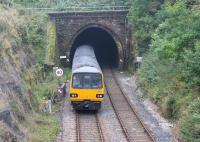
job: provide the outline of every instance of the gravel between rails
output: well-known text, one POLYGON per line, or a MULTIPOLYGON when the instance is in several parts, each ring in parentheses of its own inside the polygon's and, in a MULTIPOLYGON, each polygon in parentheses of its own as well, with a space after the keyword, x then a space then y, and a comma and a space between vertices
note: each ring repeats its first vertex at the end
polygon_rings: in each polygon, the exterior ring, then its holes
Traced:
POLYGON ((136 81, 136 77, 135 75, 131 75, 125 72, 120 71, 118 70, 114 70, 114 74, 115 74, 120 86, 129 99, 131 103, 134 107, 138 113, 140 117, 143 121, 148 127, 151 131, 158 142, 177 142, 172 132, 173 124, 163 117, 162 116, 157 105, 154 104, 148 97, 143 94, 141 89, 137 86, 136 81))
POLYGON ((107 87, 108 92, 112 103, 116 113, 119 119, 121 125, 123 129, 128 141, 135 142, 151 142, 155 141, 148 131, 149 130, 145 128, 145 126, 140 120, 134 110, 131 106, 129 102, 121 90, 116 81, 115 77, 110 69, 105 69, 103 70, 105 78, 105 83, 107 87))
POLYGON ((99 117, 99 119, 103 133, 104 133, 104 138, 105 142, 127 142, 127 140, 120 125, 119 120, 118 120, 116 115, 112 106, 109 98, 106 91, 105 95, 103 103, 102 101, 102 106, 98 113, 99 117))
POLYGON ((101 128, 99 124, 99 121, 98 116, 96 112, 89 112, 80 111, 76 112, 76 119, 77 125, 76 123, 77 129, 77 141, 80 142, 104 142, 103 135, 101 128))

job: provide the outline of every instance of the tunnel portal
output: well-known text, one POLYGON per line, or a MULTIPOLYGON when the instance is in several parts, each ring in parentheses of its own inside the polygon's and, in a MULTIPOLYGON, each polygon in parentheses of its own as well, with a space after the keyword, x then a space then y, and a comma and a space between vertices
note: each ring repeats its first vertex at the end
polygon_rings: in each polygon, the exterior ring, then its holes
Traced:
POLYGON ((70 53, 70 63, 72 63, 74 53, 75 53, 76 48, 82 45, 89 45, 93 47, 95 52, 96 57, 100 65, 112 66, 113 67, 118 67, 119 57, 118 52, 118 48, 116 43, 113 38, 108 32, 103 29, 96 27, 91 27, 93 28, 89 28, 80 33, 75 39, 72 45, 70 53))
POLYGON ((129 11, 125 10, 107 10, 105 11, 89 11, 81 12, 83 11, 77 12, 56 12, 48 13, 50 20, 55 23, 56 29, 56 46, 58 50, 56 54, 58 59, 59 63, 64 66, 70 66, 72 61, 74 52, 77 47, 83 44, 88 44, 94 47, 95 53, 98 60, 100 64, 104 64, 109 65, 116 67, 120 69, 126 69, 129 61, 130 61, 131 45, 131 27, 128 21, 127 15, 129 11), (65 57, 67 58, 60 58, 65 57))

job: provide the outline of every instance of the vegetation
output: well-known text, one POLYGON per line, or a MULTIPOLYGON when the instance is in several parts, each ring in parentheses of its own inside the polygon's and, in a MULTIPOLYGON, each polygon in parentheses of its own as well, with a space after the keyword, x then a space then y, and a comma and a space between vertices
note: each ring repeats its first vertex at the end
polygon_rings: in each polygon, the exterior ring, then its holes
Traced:
MULTIPOLYGON (((32 85, 33 86, 32 89, 35 94, 36 94, 37 98, 37 99, 40 103, 39 104, 45 103, 49 96, 50 97, 54 94, 58 85, 58 84, 63 83, 65 83, 67 79, 68 81, 70 78, 70 70, 69 68, 65 68, 64 71, 64 75, 61 77, 56 77, 56 75, 51 72, 47 73, 46 77, 45 78, 42 82, 38 84, 32 85)), ((55 111, 57 111, 56 109, 55 111)))
POLYGON ((47 15, 40 13, 39 14, 35 13, 36 14, 26 15, 20 15, 25 18, 23 19, 19 22, 20 28, 21 26, 20 33, 22 38, 22 42, 25 44, 27 44, 31 45, 33 50, 34 50, 36 54, 37 63, 42 64, 44 63, 45 56, 46 52, 47 38, 47 25, 46 27, 47 19, 47 15))
MULTIPOLYGON (((59 127, 58 118, 56 114, 60 109, 60 103, 54 104, 52 109, 53 113, 51 114, 46 113, 47 111, 47 102, 48 98, 54 94, 59 83, 63 83, 68 79, 70 74, 68 69, 64 70, 65 75, 60 78, 56 78, 53 74, 51 70, 44 72, 44 68, 43 64, 47 62, 45 62, 46 47, 48 50, 48 53, 53 54, 53 49, 55 49, 55 26, 51 25, 52 33, 48 41, 47 24, 47 16, 42 13, 23 15, 24 20, 20 20, 19 26, 22 28, 20 33, 22 38, 22 42, 31 46, 35 53, 37 61, 36 60, 36 65, 31 68, 25 70, 22 74, 23 79, 26 81, 26 88, 30 94, 30 101, 34 107, 35 112, 29 116, 26 116, 27 121, 23 122, 23 125, 28 128, 28 137, 29 141, 55 141, 56 138, 59 131, 59 127), (49 47, 51 48, 47 48, 47 44, 49 47)), ((54 61, 55 55, 50 55, 49 61, 54 61)))
POLYGON ((29 110, 25 108, 21 104, 20 99, 19 101, 13 93, 9 101, 15 116, 23 128, 26 136, 26 141, 35 141, 39 142, 48 141, 55 141, 56 138, 59 131, 59 124, 57 114, 60 108, 60 104, 53 104, 52 114, 49 114, 44 111, 46 106, 47 99, 56 89, 57 85, 61 82, 65 82, 68 77, 69 79, 69 69, 65 69, 65 75, 61 78, 57 78, 51 73, 52 69, 48 72, 44 72, 43 63, 44 65, 47 42, 47 15, 43 13, 28 14, 24 11, 19 11, 13 8, 8 8, 12 6, 12 1, 4 1, 2 6, 0 3, 0 57, 8 57, 9 61, 15 68, 24 83, 22 87, 23 91, 22 97, 26 98, 31 105, 29 110), (30 65, 26 68, 22 66, 24 61, 19 60, 19 56, 15 50, 20 50, 26 50, 22 54, 25 53, 28 59, 32 60, 30 65), (35 53, 35 57, 31 54, 35 53), (27 96, 24 94, 28 94, 27 96))
POLYGON ((139 77, 139 82, 146 94, 148 94, 156 103, 160 105, 165 116, 173 120, 180 122, 180 135, 185 141, 192 142, 196 142, 200 140, 199 130, 200 120, 199 103, 200 95, 199 97, 200 83, 200 43, 200 12, 198 9, 199 5, 199 1, 181 0, 174 1, 166 0, 167 1, 157 0, 150 1, 144 0, 134 0, 133 5, 130 11, 130 19, 132 20, 134 28, 134 37, 138 43, 135 46, 139 48, 139 55, 144 55, 144 60, 141 68, 138 73, 139 77))
POLYGON ((66 74, 60 78, 56 78, 55 75, 54 76, 52 72, 47 73, 43 79, 42 80, 40 79, 42 75, 38 75, 38 73, 42 71, 40 70, 41 71, 38 70, 33 72, 33 69, 29 69, 31 70, 24 74, 25 79, 27 83, 26 89, 27 87, 32 93, 32 95, 30 95, 30 99, 32 103, 32 106, 34 106, 35 112, 26 116, 26 121, 22 122, 23 126, 27 128, 28 130, 27 136, 29 141, 35 141, 39 142, 50 141, 55 141, 58 134, 60 130, 59 127, 59 123, 58 118, 56 114, 60 111, 60 107, 61 103, 53 103, 52 106, 52 114, 48 114, 47 106, 47 102, 48 98, 52 96, 56 92, 56 88, 60 82, 61 83, 62 83, 69 79, 70 75, 70 70, 68 69, 64 69, 64 73, 66 74), (35 80, 38 76, 39 77, 37 81, 35 80), (31 77, 34 76, 36 77, 31 77), (34 96, 36 97, 31 97, 34 96))
POLYGON ((28 129, 29 133, 27 135, 28 138, 27 139, 28 141, 39 142, 47 142, 56 141, 56 137, 59 132, 59 124, 57 116, 49 114, 42 115, 37 113, 33 113, 26 117, 27 121, 26 121, 22 124, 28 129))
MULTIPOLYGON (((200 15, 199 6, 200 8, 200 0, 124 0, 87 0, 83 1, 77 0, 57 0, 7 0, 7 1, 0 2, 9 7, 22 7, 49 8, 64 9, 67 7, 96 7, 109 6, 127 6, 132 5, 129 14, 129 18, 133 26, 133 36, 135 43, 134 47, 138 50, 138 55, 145 57, 141 67, 138 72, 140 85, 142 86, 146 94, 147 94, 162 108, 164 115, 170 119, 180 123, 180 135, 186 142, 196 142, 200 141, 200 110, 200 97, 199 95, 200 87, 200 15)), ((41 12, 37 14, 26 15, 24 11, 21 11, 22 13, 23 20, 17 22, 20 28, 20 37, 15 31, 10 33, 5 40, 0 42, 0 49, 4 47, 11 47, 11 45, 19 45, 19 43, 23 43, 31 45, 35 52, 37 57, 36 72, 34 69, 26 70, 23 77, 27 84, 27 88, 31 89, 36 96, 39 103, 43 102, 53 90, 48 88, 54 88, 59 81, 60 80, 55 79, 51 73, 47 75, 43 82, 41 79, 42 64, 44 63, 44 56, 46 45, 48 45, 48 54, 46 62, 54 64, 55 60, 54 58, 55 44, 55 26, 50 22, 48 30, 51 34, 47 38, 47 16, 41 12), (12 42, 8 42, 8 39, 12 39, 12 42)), ((54 116, 45 115, 43 116, 36 116, 33 122, 34 128, 29 130, 33 133, 32 138, 35 141, 44 141, 41 135, 43 135, 47 128, 46 124, 51 124, 50 122, 52 121, 51 129, 45 134, 44 138, 46 138, 50 141, 54 139, 49 134, 54 134, 58 131, 57 127, 57 121, 54 116), (34 133, 33 131, 37 129, 37 119, 41 117, 43 122, 46 125, 41 125, 41 132, 34 133)), ((15 28, 10 26, 2 21, 4 17, 1 10, 0 19, 0 33, 10 30, 15 28)), ((67 75, 64 79, 68 78, 67 75)))
POLYGON ((12 47, 13 46, 17 45, 21 45, 21 40, 18 33, 19 27, 16 26, 16 20, 17 22, 16 16, 18 16, 18 14, 16 10, 10 10, 8 13, 8 11, 4 9, 2 5, 0 5, 0 35, 1 33, 0 42, 0 49, 8 49, 12 47))
POLYGON ((48 28, 48 33, 49 31, 48 36, 48 44, 47 51, 46 55, 47 54, 46 58, 46 62, 47 64, 51 64, 54 65, 56 61, 56 51, 57 53, 56 48, 56 27, 54 23, 50 22, 49 21, 48 28))
POLYGON ((200 100, 199 98, 193 102, 191 102, 189 108, 188 106, 188 110, 184 113, 182 118, 181 121, 181 134, 183 138, 190 142, 199 142, 200 140, 199 134, 200 130, 200 117, 199 115, 200 111, 199 107, 200 109, 200 100))
POLYGON ((151 1, 147 0, 133 0, 132 5, 134 5, 130 8, 129 17, 130 15, 130 20, 133 26, 133 33, 135 40, 136 38, 137 45, 135 45, 139 52, 137 53, 140 55, 148 51, 150 42, 152 38, 151 36, 155 29, 158 25, 164 18, 164 15, 160 14, 159 16, 158 12, 161 7, 163 0, 155 0, 151 1))
POLYGON ((24 0, 14 0, 14 2, 22 5, 26 7, 36 7, 45 8, 43 7, 54 8, 63 9, 67 7, 86 7, 91 6, 89 7, 102 6, 121 6, 128 5, 131 0, 100 0, 102 1, 94 0, 86 0, 82 1, 78 0, 58 0, 60 1, 52 0, 28 0, 30 1, 24 0))

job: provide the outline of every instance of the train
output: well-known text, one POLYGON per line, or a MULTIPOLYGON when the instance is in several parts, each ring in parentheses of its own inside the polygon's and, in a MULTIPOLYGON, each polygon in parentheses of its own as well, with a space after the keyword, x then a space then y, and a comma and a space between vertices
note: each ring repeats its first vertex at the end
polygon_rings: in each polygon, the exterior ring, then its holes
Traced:
POLYGON ((69 88, 70 95, 70 99, 72 107, 76 110, 98 110, 101 108, 101 104, 104 99, 105 91, 104 79, 102 71, 95 55, 95 53, 93 47, 88 45, 82 45, 78 47, 77 48, 74 55, 72 63, 72 72, 70 82, 70 90, 69 88))

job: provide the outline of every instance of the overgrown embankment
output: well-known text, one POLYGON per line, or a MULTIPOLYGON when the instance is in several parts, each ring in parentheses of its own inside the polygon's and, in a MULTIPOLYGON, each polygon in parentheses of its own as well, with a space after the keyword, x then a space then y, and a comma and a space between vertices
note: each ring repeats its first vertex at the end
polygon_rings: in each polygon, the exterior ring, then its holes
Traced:
POLYGON ((50 93, 46 94, 50 87, 44 82, 48 82, 55 85, 51 89, 55 87, 58 82, 53 78, 48 75, 44 76, 42 65, 44 61, 45 53, 46 41, 47 28, 46 30, 47 17, 43 15, 24 15, 22 10, 20 14, 19 12, 13 8, 12 9, 4 6, 0 5, 0 78, 0 141, 42 141, 40 142, 49 141, 55 141, 59 128, 58 118, 55 113, 51 114, 45 113, 40 111, 40 107, 50 93))
POLYGON ((200 20, 199 1, 183 0, 172 1, 168 0, 164 1, 159 0, 149 1, 134 0, 133 5, 130 11, 131 18, 134 28, 134 37, 137 42, 136 46, 139 50, 138 54, 144 56, 144 60, 138 73, 139 77, 139 82, 145 93, 151 97, 153 101, 159 105, 164 115, 173 121, 175 121, 177 125, 179 138, 188 142, 196 142, 200 141, 200 108, 200 66, 200 20))

